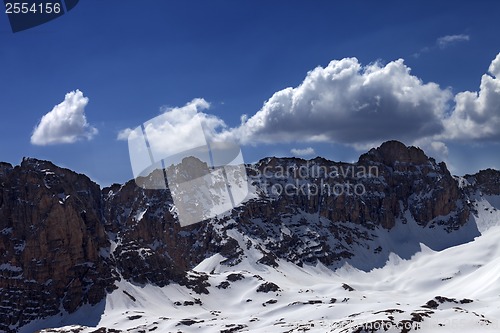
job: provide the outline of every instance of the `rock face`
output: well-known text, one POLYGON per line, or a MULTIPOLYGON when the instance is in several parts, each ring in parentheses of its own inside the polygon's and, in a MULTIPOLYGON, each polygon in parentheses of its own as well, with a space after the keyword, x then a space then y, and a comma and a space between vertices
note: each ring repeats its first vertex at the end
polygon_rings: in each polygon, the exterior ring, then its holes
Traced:
POLYGON ((467 207, 462 205, 465 195, 459 191, 459 186, 448 170, 444 162, 437 164, 435 160, 427 157, 421 149, 413 147, 407 147, 396 141, 389 141, 361 156, 358 163, 367 166, 377 166, 379 173, 386 182, 375 189, 378 193, 382 192, 386 194, 382 204, 384 211, 390 212, 389 217, 380 222, 385 227, 390 228, 394 226, 394 221, 392 213, 398 212, 397 204, 402 198, 403 207, 398 210, 401 215, 407 209, 419 225, 425 226, 434 221, 437 217, 450 216, 447 220, 438 222, 444 224, 449 228, 458 228, 466 222, 469 216, 469 211, 467 207))
POLYGON ((85 176, 55 166, 51 163, 32 159, 24 159, 20 166, 14 167, 4 164, 0 168, 1 193, 0 198, 0 296, 1 302, 0 313, 1 321, 0 330, 9 331, 9 327, 16 327, 38 318, 57 314, 62 309, 72 313, 83 303, 95 304, 104 298, 106 289, 112 286, 113 280, 107 260, 100 255, 100 249, 110 247, 105 233, 102 215, 103 204, 101 199, 99 186, 85 176))
POLYGON ((469 175, 463 176, 468 182, 471 185, 470 188, 477 191, 477 190, 487 195, 500 195, 500 171, 491 169, 488 169, 479 171, 476 175, 469 175))
MULTIPOLYGON (((381 234, 391 237, 389 231, 398 226, 411 225, 408 230, 422 230, 422 234, 436 232, 444 238, 452 238, 468 221, 470 213, 466 193, 449 173, 444 163, 437 163, 420 149, 391 141, 359 157, 357 164, 339 163, 319 158, 308 160, 289 158, 267 158, 247 167, 251 192, 249 200, 224 216, 181 228, 169 190, 147 190, 137 186, 134 181, 101 189, 87 177, 44 161, 25 159, 19 167, 0 162, 0 317, 0 330, 11 332, 32 320, 57 314, 62 310, 73 312, 84 303, 97 304, 120 278, 140 284, 152 283, 161 286, 174 282, 187 286, 197 293, 207 293, 207 276, 189 270, 208 257, 218 253, 225 258, 220 264, 236 265, 245 258, 257 258, 256 263, 276 267, 280 258, 301 265, 320 262, 333 269, 347 262, 361 269, 368 269, 383 265, 392 249, 385 247, 381 234), (370 262, 356 260, 358 253, 373 258, 370 262)), ((490 186, 492 179, 498 182, 498 172, 487 170, 471 177, 486 191, 498 193, 499 187, 490 186)))

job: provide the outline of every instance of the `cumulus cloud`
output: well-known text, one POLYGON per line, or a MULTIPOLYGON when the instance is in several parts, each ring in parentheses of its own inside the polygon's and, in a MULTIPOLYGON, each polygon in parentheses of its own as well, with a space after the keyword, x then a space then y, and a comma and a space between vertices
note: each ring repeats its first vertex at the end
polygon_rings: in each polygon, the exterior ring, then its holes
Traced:
POLYGON ((500 140, 500 52, 489 66, 488 74, 483 74, 478 92, 467 91, 458 93, 455 97, 455 106, 453 111, 449 117, 444 120, 444 124, 446 130, 441 137, 443 139, 474 140, 485 141, 500 140))
POLYGON ((292 148, 290 151, 293 155, 298 156, 310 156, 316 154, 314 149, 312 147, 308 147, 303 149, 297 148, 292 148))
MULTIPOLYGON (((242 118, 242 123, 239 127, 228 130, 224 135, 236 137, 244 144, 266 143, 317 142, 325 141, 349 145, 361 150, 369 148, 391 139, 397 139, 409 144, 419 145, 438 156, 445 158, 448 154, 447 141, 500 141, 500 52, 489 66, 488 73, 483 75, 478 92, 459 92, 454 96, 449 89, 443 89, 433 82, 427 83, 410 74, 410 70, 401 59, 391 62, 384 66, 379 63, 362 66, 355 57, 332 61, 326 68, 319 67, 309 72, 302 83, 294 88, 287 88, 275 93, 254 116, 242 118)), ((450 41, 466 38, 457 34, 462 37, 444 39, 450 41)))
POLYGON ((421 147, 436 158, 445 160, 448 155, 447 143, 462 140, 475 141, 500 141, 500 52, 489 66, 488 74, 483 75, 478 92, 461 92, 453 96, 449 88, 443 89, 433 82, 427 83, 410 74, 410 70, 401 59, 383 65, 376 63, 362 66, 355 57, 332 61, 326 68, 318 67, 308 73, 302 83, 294 88, 289 87, 273 94, 253 116, 241 115, 241 125, 229 129, 220 118, 205 113, 211 105, 203 99, 195 99, 181 107, 167 109, 159 116, 134 129, 127 128, 119 132, 117 139, 125 140, 146 134, 152 151, 161 158, 204 145, 207 141, 233 140, 243 144, 276 143, 310 143, 304 149, 294 148, 290 152, 296 156, 314 155, 313 142, 327 142, 344 144, 362 150, 375 146, 384 141, 395 139, 421 147))
POLYGON ((442 118, 448 108, 452 95, 448 89, 441 89, 436 83, 424 83, 418 78, 410 74, 410 68, 405 65, 402 59, 391 62, 384 66, 379 63, 362 66, 355 57, 332 61, 325 68, 318 67, 308 73, 302 83, 294 88, 287 88, 275 93, 256 114, 246 120, 237 128, 230 130, 229 134, 237 138, 244 144, 263 142, 317 142, 324 141, 342 143, 358 147, 374 145, 389 139, 398 139, 407 142, 441 133, 443 129, 442 118))
POLYGON ((64 101, 57 105, 49 112, 42 117, 39 123, 35 128, 31 137, 31 143, 35 145, 45 145, 69 143, 73 143, 79 140, 84 139, 91 140, 99 131, 90 125, 87 121, 85 113, 85 108, 89 101, 79 89, 66 94, 64 101))
POLYGON ((468 41, 470 40, 470 36, 465 34, 460 34, 456 35, 448 35, 438 38, 436 42, 439 48, 443 49, 447 47, 452 44, 454 44, 460 42, 468 41))
POLYGON ((156 160, 195 148, 205 146, 207 141, 218 141, 218 130, 226 128, 225 123, 220 119, 214 116, 206 114, 202 111, 209 109, 210 105, 207 101, 201 98, 197 98, 181 107, 168 108, 164 110, 162 114, 146 122, 141 126, 135 129, 127 128, 120 131, 117 137, 118 140, 129 140, 129 144, 138 136, 146 135, 150 149, 155 156, 156 160))

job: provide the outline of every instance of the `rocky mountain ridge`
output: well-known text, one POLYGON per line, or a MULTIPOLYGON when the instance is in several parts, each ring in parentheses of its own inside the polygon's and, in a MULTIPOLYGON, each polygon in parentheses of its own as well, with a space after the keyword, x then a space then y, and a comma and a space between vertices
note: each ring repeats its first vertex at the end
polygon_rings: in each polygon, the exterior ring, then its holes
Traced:
POLYGON ((239 207, 218 218, 181 228, 176 218, 176 213, 169 190, 149 190, 138 187, 133 180, 122 185, 116 184, 102 189, 87 177, 37 159, 24 159, 20 166, 0 163, 0 318, 0 331, 13 332, 31 321, 65 312, 72 313, 84 304, 97 304, 123 280, 143 285, 164 286, 175 282, 201 294, 208 293, 208 275, 191 270, 205 259, 220 254, 220 265, 235 266, 243 260, 251 260, 260 265, 277 267, 281 259, 300 266, 320 263, 334 270, 346 264, 367 271, 384 265, 392 252, 403 258, 409 257, 419 250, 420 242, 436 250, 471 241, 480 231, 469 221, 475 212, 474 195, 500 195, 500 172, 491 169, 461 178, 453 177, 444 164, 427 157, 422 150, 393 141, 389 141, 361 156, 357 163, 334 162, 319 158, 308 160, 293 158, 267 158, 247 167, 250 184, 249 200, 239 207))

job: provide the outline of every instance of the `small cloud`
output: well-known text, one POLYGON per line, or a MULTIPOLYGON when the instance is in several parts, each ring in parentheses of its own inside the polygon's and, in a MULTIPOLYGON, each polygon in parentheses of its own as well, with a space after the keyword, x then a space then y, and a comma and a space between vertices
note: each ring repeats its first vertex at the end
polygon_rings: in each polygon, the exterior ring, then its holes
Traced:
POLYGON ((87 121, 85 113, 85 108, 89 100, 79 89, 66 94, 64 101, 57 105, 49 112, 42 117, 39 123, 35 128, 31 137, 31 143, 35 145, 47 145, 69 143, 73 143, 79 140, 84 139, 91 140, 99 131, 90 125, 87 121))
POLYGON ((447 47, 451 44, 468 41, 470 40, 470 36, 468 35, 463 34, 459 34, 457 35, 449 35, 438 38, 436 42, 439 48, 443 49, 447 47))
POLYGON ((419 147, 425 151, 428 155, 436 158, 441 161, 448 159, 449 152, 448 148, 445 142, 435 140, 431 137, 415 140, 412 144, 419 147))
POLYGON ((434 44, 430 46, 426 46, 422 48, 418 51, 412 54, 412 57, 417 59, 421 56, 432 51, 439 49, 443 50, 452 44, 468 41, 470 40, 470 36, 465 34, 458 34, 456 35, 448 35, 440 37, 436 40, 434 44))
POLYGON ((424 47, 421 49, 417 52, 416 52, 412 55, 414 58, 418 58, 423 54, 429 52, 431 49, 428 47, 424 47))
POLYGON ((118 135, 117 136, 117 140, 126 141, 127 141, 130 134, 133 133, 132 129, 128 128, 126 128, 124 129, 119 131, 118 135))
POLYGON ((431 151, 435 153, 442 158, 444 158, 448 157, 448 153, 449 153, 447 145, 443 142, 439 141, 434 141, 430 143, 431 149, 431 151))
POLYGON ((240 117, 240 121, 242 125, 248 120, 248 115, 246 114, 242 114, 240 117))
POLYGON ((316 154, 314 149, 312 147, 308 147, 303 149, 294 148, 289 151, 294 155, 299 156, 308 156, 316 154))

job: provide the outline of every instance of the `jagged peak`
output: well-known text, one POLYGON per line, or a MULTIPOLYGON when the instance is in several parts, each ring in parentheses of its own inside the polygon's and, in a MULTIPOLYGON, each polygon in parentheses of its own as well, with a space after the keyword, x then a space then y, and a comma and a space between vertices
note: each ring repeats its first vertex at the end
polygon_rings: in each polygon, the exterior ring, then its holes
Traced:
POLYGON ((13 168, 13 167, 10 163, 4 162, 0 162, 0 176, 2 176, 8 174, 13 168))
POLYGON ((469 182, 467 183, 473 184, 487 194, 500 195, 500 171, 493 169, 489 168, 487 169, 481 170, 475 174, 471 175, 468 174, 463 177, 469 182))
POLYGON ((18 165, 14 166, 13 170, 17 170, 23 172, 33 172, 37 174, 45 175, 49 174, 58 178, 63 177, 68 177, 68 176, 72 179, 77 179, 75 177, 83 179, 87 182, 94 184, 100 188, 100 186, 84 173, 77 172, 71 169, 59 166, 50 161, 46 160, 39 159, 31 157, 23 157, 21 163, 18 165))
POLYGON ((20 166, 25 168, 26 167, 37 169, 42 168, 49 168, 51 169, 56 168, 60 168, 50 161, 46 160, 39 159, 31 157, 23 157, 20 166))
POLYGON ((302 163, 306 161, 306 160, 301 158, 295 157, 280 157, 273 156, 269 157, 266 157, 261 159, 255 163, 253 163, 249 164, 250 168, 254 166, 258 168, 260 167, 267 166, 273 166, 287 164, 291 162, 293 163, 296 162, 302 163))
MULTIPOLYGON (((361 155, 358 160, 358 163, 363 163, 368 161, 377 162, 392 166, 397 162, 415 164, 427 164, 430 162, 435 163, 435 161, 432 157, 428 157, 421 148, 413 146, 407 146, 402 142, 395 140, 383 142, 379 147, 370 149, 367 153, 361 155)), ((257 166, 268 165, 273 165, 282 163, 297 162, 303 162, 310 161, 314 163, 346 163, 339 161, 335 161, 319 156, 309 159, 305 159, 298 157, 277 157, 273 156, 263 158, 253 164, 257 166)))
POLYGON ((252 167, 273 166, 279 165, 283 166, 290 165, 295 163, 301 165, 299 164, 304 164, 308 163, 309 166, 318 165, 346 164, 356 164, 342 161, 335 161, 324 157, 318 156, 310 159, 306 159, 298 157, 277 157, 271 156, 273 157, 265 157, 254 163, 247 164, 247 166, 252 167))
POLYGON ((377 162, 392 166, 397 162, 403 163, 420 164, 426 164, 431 161, 435 163, 434 159, 428 157, 422 149, 414 146, 407 146, 402 142, 395 140, 383 142, 379 148, 373 148, 366 153, 360 156, 358 163, 370 161, 377 162))
POLYGON ((487 177, 500 179, 500 170, 496 170, 491 168, 486 168, 488 169, 479 170, 477 173, 473 174, 468 174, 464 175, 464 178, 477 177, 487 177))

